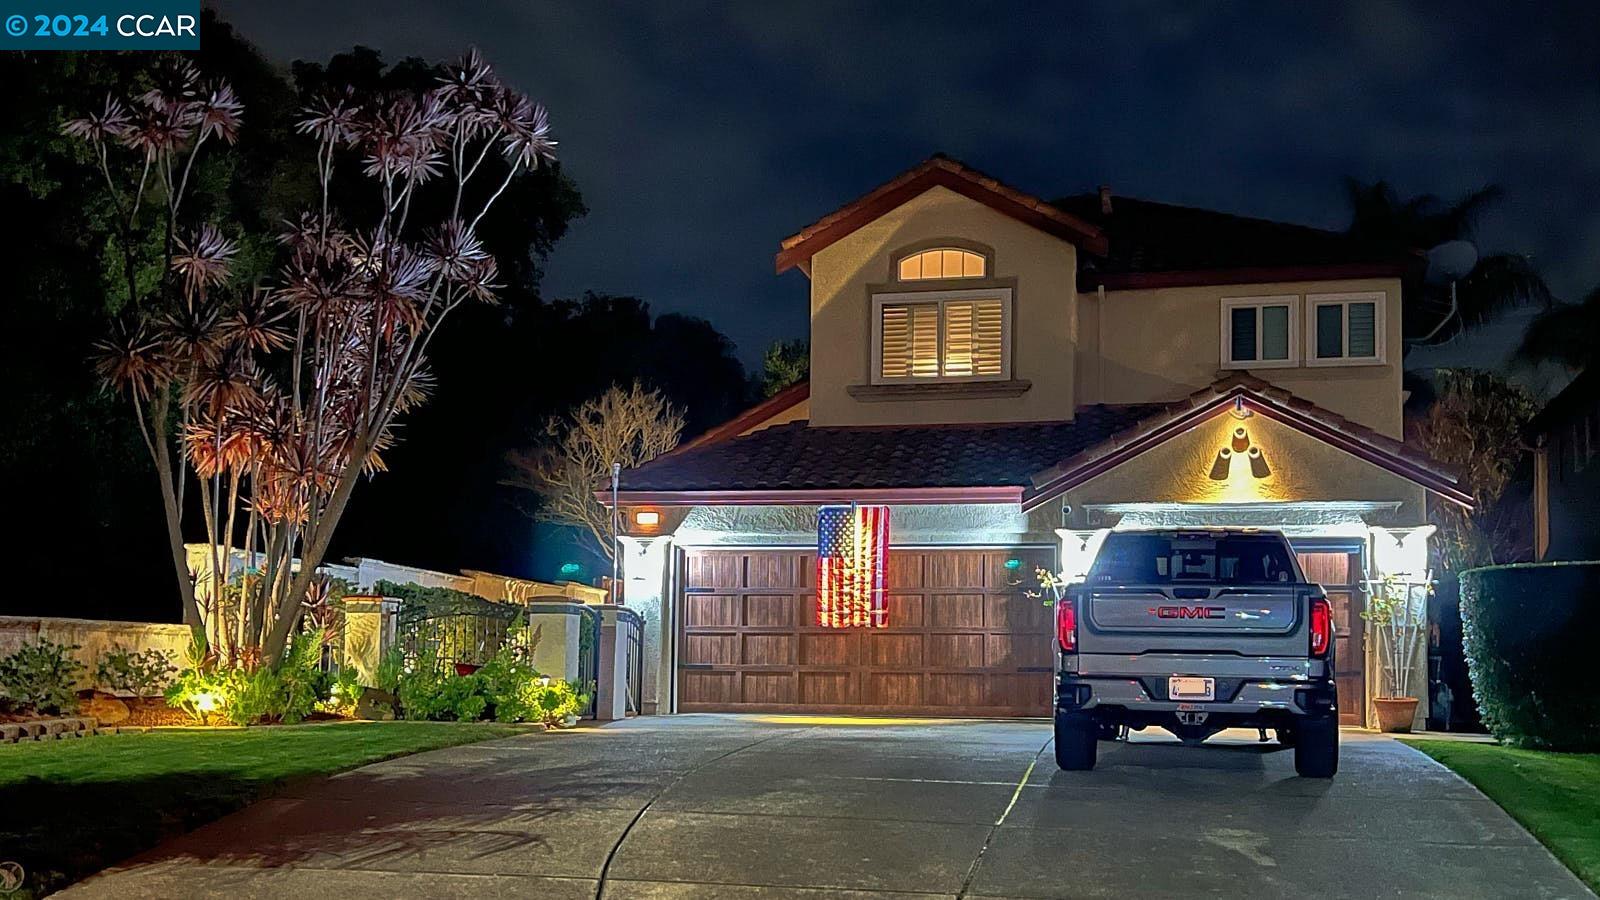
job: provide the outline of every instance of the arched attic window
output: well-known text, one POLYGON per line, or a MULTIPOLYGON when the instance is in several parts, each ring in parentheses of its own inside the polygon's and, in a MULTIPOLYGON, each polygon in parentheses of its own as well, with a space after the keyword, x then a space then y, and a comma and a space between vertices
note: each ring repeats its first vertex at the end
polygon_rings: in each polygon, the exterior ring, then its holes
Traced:
POLYGON ((987 258, 984 254, 957 247, 938 247, 912 253, 900 259, 895 270, 899 281, 917 281, 935 279, 980 278, 988 274, 987 258))

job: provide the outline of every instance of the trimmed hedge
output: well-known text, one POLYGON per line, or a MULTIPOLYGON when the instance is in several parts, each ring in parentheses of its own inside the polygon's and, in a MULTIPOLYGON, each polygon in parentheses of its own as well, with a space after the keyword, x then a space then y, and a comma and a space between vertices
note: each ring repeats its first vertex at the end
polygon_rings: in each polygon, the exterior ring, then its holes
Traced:
POLYGON ((1600 751, 1600 594, 1600 562, 1560 562, 1485 567, 1460 573, 1464 648, 1474 693, 1484 723, 1500 741, 1518 746, 1565 751, 1600 751))

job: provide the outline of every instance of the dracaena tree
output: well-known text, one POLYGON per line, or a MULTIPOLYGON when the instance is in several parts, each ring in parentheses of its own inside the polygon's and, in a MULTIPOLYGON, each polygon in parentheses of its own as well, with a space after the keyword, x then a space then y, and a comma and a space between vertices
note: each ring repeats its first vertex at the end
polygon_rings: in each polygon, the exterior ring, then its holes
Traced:
POLYGON ((310 139, 321 202, 286 225, 280 237, 282 265, 266 284, 238 285, 233 272, 239 245, 224 223, 196 221, 191 178, 201 154, 229 152, 245 117, 243 105, 226 83, 204 81, 188 62, 175 62, 157 86, 132 98, 108 98, 101 112, 65 123, 64 131, 87 142, 116 207, 127 294, 124 317, 98 348, 97 366, 108 384, 128 397, 155 467, 164 505, 166 533, 186 621, 199 641, 234 665, 276 661, 316 599, 316 574, 358 479, 381 470, 398 418, 429 396, 428 345, 451 312, 463 303, 495 301, 497 266, 476 235, 477 224, 517 176, 554 160, 546 109, 502 83, 473 51, 422 92, 359 97, 349 90, 323 97, 305 108, 297 130, 310 139), (358 164, 376 201, 367 220, 351 221, 329 205, 330 187, 339 168, 358 164), (206 590, 197 592, 183 545, 185 509, 200 508, 210 554, 206 590), (413 221, 413 201, 424 191, 444 192, 448 213, 436 222, 413 221))

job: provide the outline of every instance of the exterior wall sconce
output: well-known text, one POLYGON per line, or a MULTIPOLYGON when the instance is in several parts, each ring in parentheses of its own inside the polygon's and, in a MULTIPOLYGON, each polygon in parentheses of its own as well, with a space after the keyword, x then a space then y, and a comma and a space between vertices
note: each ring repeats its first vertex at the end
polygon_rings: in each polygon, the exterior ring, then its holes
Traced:
POLYGON ((641 528, 654 528, 659 526, 661 522, 661 515, 659 511, 653 510, 636 510, 633 514, 633 520, 635 525, 641 528))
POLYGON ((1251 410, 1247 408, 1242 397, 1236 397, 1230 414, 1236 418, 1241 420, 1250 418, 1254 414, 1251 410))

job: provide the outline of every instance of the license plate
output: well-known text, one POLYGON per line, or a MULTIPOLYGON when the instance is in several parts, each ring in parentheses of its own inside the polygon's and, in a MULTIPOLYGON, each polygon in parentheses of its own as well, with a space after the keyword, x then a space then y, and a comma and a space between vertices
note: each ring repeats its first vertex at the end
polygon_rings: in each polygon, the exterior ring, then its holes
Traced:
POLYGON ((1170 676, 1168 695, 1170 700, 1192 700, 1211 701, 1215 699, 1215 686, 1213 678, 1200 677, 1170 676))

